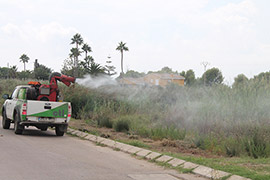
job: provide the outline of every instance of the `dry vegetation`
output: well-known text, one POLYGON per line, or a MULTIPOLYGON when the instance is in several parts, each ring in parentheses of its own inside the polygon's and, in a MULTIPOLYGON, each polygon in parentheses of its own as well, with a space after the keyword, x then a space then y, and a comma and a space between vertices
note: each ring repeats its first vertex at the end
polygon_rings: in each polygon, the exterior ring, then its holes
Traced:
MULTIPOLYGON (((79 85, 69 88, 61 86, 61 91, 64 96, 66 101, 72 102, 74 119, 71 124, 77 122, 84 125, 80 129, 88 129, 92 133, 97 133, 112 136, 117 139, 140 146, 144 146, 161 151, 175 153, 182 153, 192 155, 191 157, 182 156, 182 158, 210 166, 213 164, 221 169, 236 173, 234 170, 238 170, 238 175, 245 175, 254 179, 270 179, 270 175, 266 172, 269 167, 269 163, 264 162, 269 160, 270 152, 270 88, 268 80, 252 80, 247 83, 232 87, 226 85, 183 87, 172 85, 166 88, 148 87, 134 87, 108 86, 95 89, 90 89, 79 85), (230 157, 231 160, 240 159, 236 164, 239 164, 240 169, 236 167, 226 169, 227 166, 223 166, 219 164, 215 164, 216 160, 210 162, 209 157, 214 158, 217 156, 222 157, 230 157), (198 155, 202 158, 197 159, 192 154, 198 155), (207 156, 207 159, 200 159, 207 156), (117 131, 122 132, 117 135, 117 131)), ((25 83, 17 80, 1 80, 0 88, 1 94, 6 93, 11 93, 15 85, 25 83)), ((220 163, 231 165, 232 161, 223 160, 219 159, 220 163)))

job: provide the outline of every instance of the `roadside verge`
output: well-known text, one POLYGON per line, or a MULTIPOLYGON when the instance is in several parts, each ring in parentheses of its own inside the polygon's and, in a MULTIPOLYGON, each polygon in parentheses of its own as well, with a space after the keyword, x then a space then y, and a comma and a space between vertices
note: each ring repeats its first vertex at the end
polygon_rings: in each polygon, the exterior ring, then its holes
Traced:
POLYGON ((96 143, 124 152, 135 155, 136 156, 151 161, 163 164, 170 167, 175 167, 173 168, 179 167, 195 174, 208 178, 212 179, 233 180, 250 180, 250 179, 228 173, 223 171, 217 170, 204 166, 185 161, 185 160, 180 159, 165 155, 145 149, 126 144, 112 140, 97 136, 90 134, 77 130, 70 128, 69 127, 67 133, 81 138, 96 143))

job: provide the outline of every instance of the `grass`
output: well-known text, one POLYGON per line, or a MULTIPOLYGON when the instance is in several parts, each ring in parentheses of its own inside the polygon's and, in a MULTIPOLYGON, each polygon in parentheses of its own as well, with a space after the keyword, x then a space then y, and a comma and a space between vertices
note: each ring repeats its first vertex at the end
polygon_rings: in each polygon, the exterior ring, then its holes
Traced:
POLYGON ((126 140, 120 139, 122 140, 118 139, 117 141, 127 144, 138 147, 143 148, 149 149, 152 148, 148 145, 138 140, 126 140))
POLYGON ((269 180, 270 178, 270 158, 257 159, 253 159, 248 157, 241 157, 225 158, 227 157, 219 158, 209 158, 199 157, 189 156, 182 154, 169 153, 165 153, 165 154, 178 158, 191 162, 195 163, 209 167, 227 172, 256 180, 269 180))
MULTIPOLYGON (((85 87, 77 85, 71 88, 60 85, 60 90, 66 101, 72 102, 73 118, 78 118, 85 119, 87 123, 96 127, 100 126, 104 126, 109 128, 113 127, 117 130, 157 140, 167 139, 176 140, 182 140, 191 144, 195 144, 200 149, 227 157, 217 162, 213 159, 200 161, 198 158, 190 159, 203 164, 208 162, 211 167, 216 166, 224 170, 255 179, 269 179, 269 165, 263 160, 269 160, 270 154, 270 88, 268 79, 262 79, 258 80, 250 80, 246 83, 241 85, 231 87, 224 85, 183 87, 173 86, 169 86, 165 88, 147 87, 121 87, 117 86, 101 87, 98 89, 89 89, 85 87)), ((0 80, 0 90, 1 94, 7 93, 11 94, 15 86, 19 84, 26 84, 26 81, 10 80, 0 80)), ((4 103, 3 98, 0 103, 4 103)), ((139 146, 138 142, 134 142, 139 146)))

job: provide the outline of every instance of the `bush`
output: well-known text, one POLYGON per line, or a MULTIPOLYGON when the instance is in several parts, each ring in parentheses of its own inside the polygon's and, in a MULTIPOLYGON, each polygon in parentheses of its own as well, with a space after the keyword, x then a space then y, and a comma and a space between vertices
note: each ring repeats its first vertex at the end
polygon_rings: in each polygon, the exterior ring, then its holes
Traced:
POLYGON ((248 155, 256 159, 259 158, 264 158, 269 157, 270 153, 269 142, 267 143, 262 136, 260 136, 256 131, 251 137, 250 139, 246 139, 244 140, 245 150, 247 151, 248 155))
MULTIPOLYGON (((76 84, 76 86, 71 88, 59 83, 60 91, 64 97, 64 101, 68 101, 72 103, 72 115, 76 118, 83 118, 92 122, 101 127, 113 127, 117 131, 127 131, 145 137, 149 137, 155 139, 163 139, 163 138, 175 140, 182 139, 192 141, 197 147, 214 152, 220 152, 229 156, 235 156, 248 155, 254 158, 266 157, 270 157, 270 123, 269 119, 270 115, 270 92, 269 79, 258 79, 254 78, 239 86, 234 86, 230 87, 224 84, 220 84, 206 87, 201 85, 180 87, 171 85, 165 88, 148 87, 106 86, 95 89, 90 89, 76 84)), ((1 80, 0 87, 1 94, 7 93, 11 94, 17 84, 25 84, 28 82, 15 80, 1 80)), ((3 98, 0 102, 3 103, 3 98)))
POLYGON ((116 120, 116 121, 113 126, 113 128, 116 130, 114 131, 121 132, 125 132, 129 131, 129 122, 125 119, 121 118, 123 119, 116 120))
POLYGON ((105 116, 100 116, 97 118, 98 126, 101 127, 112 128, 113 127, 113 123, 111 121, 109 117, 105 116))
POLYGON ((225 151, 227 156, 231 157, 235 156, 239 156, 242 151, 243 147, 242 145, 243 143, 235 138, 236 137, 231 137, 233 138, 228 138, 224 145, 225 151))

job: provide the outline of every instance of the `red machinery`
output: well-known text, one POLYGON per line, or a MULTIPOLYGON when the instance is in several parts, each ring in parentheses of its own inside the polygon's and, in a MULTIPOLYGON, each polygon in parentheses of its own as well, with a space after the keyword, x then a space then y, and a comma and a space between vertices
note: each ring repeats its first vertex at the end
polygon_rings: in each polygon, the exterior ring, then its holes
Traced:
MULTIPOLYGON (((76 78, 64 75, 57 72, 55 72, 50 75, 49 80, 50 84, 49 85, 43 84, 38 83, 40 82, 34 82, 32 81, 27 84, 34 86, 36 93, 34 96, 34 97, 37 97, 32 99, 34 99, 42 101, 58 101, 59 91, 57 83, 57 81, 61 81, 63 83, 67 86, 70 86, 71 83, 75 83, 75 80, 76 78)), ((31 95, 32 97, 33 97, 33 95, 31 95)), ((34 92, 33 90, 32 93, 34 92)))

